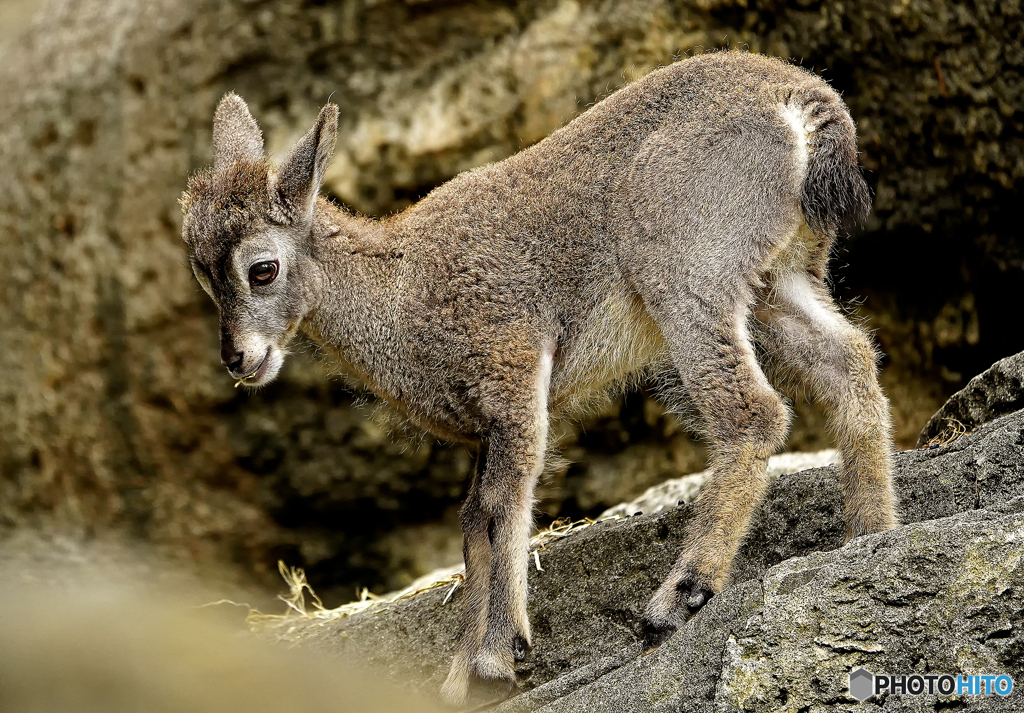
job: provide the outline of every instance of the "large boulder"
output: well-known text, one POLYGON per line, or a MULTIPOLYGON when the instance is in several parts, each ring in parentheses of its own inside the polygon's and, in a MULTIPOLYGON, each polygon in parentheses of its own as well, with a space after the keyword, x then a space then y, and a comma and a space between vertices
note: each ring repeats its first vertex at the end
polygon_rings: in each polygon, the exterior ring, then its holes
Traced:
MULTIPOLYGON (((833 709, 849 702, 846 675, 859 666, 878 673, 1005 673, 1024 681, 1024 411, 995 420, 947 446, 898 454, 894 479, 903 526, 885 533, 858 538, 845 546, 837 470, 832 466, 776 478, 737 559, 733 582, 655 652, 642 656, 639 623, 643 607, 676 556, 693 508, 686 505, 654 515, 596 523, 539 550, 540 569, 531 566, 529 586, 535 649, 517 671, 526 692, 497 708, 501 711, 627 711, 833 709)), ((440 686, 454 645, 461 594, 446 587, 345 617, 289 620, 284 639, 371 663, 414 688, 429 691, 440 686)), ((1021 692, 1008 699, 984 698, 986 710, 1019 710, 1021 692)), ((918 709, 919 702, 894 696, 878 701, 886 710, 918 709)))
MULTIPOLYGON (((397 587, 424 563, 422 542, 457 557, 458 533, 453 516, 471 460, 464 451, 426 438, 394 436, 305 353, 294 354, 280 382, 254 396, 234 389, 218 363, 216 316, 185 264, 177 200, 189 172, 210 163, 210 123, 215 102, 228 89, 245 96, 278 154, 299 136, 331 95, 341 110, 341 139, 326 184, 331 195, 376 216, 402 207, 459 171, 507 156, 538 140, 615 88, 685 53, 731 45, 799 60, 830 78, 859 122, 861 156, 878 199, 869 232, 841 254, 837 283, 843 296, 870 295, 865 307, 889 360, 883 373, 901 440, 908 445, 951 387, 1013 347, 1021 314, 1003 309, 1016 291, 1022 265, 1018 210, 1024 165, 1020 4, 995 0, 956 5, 930 0, 801 1, 691 0, 482 2, 246 0, 56 0, 47 4, 25 35, 0 45, 0 248, 5 259, 0 304, 0 531, 24 527, 59 528, 80 537, 118 533, 148 541, 178 559, 270 583, 279 558, 304 566, 324 595, 349 596, 355 583, 397 587)), ((557 469, 542 494, 549 514, 593 515, 669 477, 701 469, 703 451, 645 396, 635 394, 562 436, 569 467, 557 469)), ((812 450, 828 446, 820 414, 800 404, 792 448, 812 450)))

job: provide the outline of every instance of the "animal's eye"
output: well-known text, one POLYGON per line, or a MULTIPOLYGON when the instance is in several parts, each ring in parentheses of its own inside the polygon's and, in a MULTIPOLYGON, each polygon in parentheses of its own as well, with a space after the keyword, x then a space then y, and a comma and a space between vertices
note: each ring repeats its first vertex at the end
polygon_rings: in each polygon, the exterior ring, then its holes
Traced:
POLYGON ((251 266, 249 272, 249 281, 251 286, 263 286, 271 284, 275 279, 278 273, 278 261, 266 261, 257 263, 251 266))

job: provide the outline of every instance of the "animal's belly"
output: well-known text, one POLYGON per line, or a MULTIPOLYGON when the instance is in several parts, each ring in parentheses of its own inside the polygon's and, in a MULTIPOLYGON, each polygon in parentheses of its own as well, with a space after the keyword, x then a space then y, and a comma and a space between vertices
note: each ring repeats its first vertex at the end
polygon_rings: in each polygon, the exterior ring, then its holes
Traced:
POLYGON ((665 362, 668 358, 667 346, 663 336, 637 296, 624 292, 612 295, 591 312, 578 328, 557 358, 552 377, 549 402, 552 411, 561 415, 570 416, 586 408, 589 402, 614 388, 641 377, 649 367, 665 362))

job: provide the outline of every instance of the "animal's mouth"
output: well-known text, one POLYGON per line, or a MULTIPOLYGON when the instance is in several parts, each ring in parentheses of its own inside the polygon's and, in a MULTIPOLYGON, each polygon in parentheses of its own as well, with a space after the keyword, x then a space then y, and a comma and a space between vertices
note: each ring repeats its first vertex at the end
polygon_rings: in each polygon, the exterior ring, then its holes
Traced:
POLYGON ((268 347, 266 353, 258 366, 250 373, 239 378, 235 384, 236 388, 241 385, 255 385, 259 383, 265 375, 270 364, 270 356, 272 348, 268 347))

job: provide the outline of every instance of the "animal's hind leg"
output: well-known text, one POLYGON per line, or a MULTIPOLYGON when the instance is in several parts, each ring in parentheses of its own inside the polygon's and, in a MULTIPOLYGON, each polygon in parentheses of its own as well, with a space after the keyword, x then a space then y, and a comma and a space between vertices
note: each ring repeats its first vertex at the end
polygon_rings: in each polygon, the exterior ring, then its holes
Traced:
POLYGON ((825 408, 829 423, 842 457, 840 471, 847 525, 847 539, 863 534, 887 530, 897 524, 891 480, 891 457, 893 446, 888 402, 882 392, 877 379, 877 354, 867 334, 844 318, 831 299, 822 280, 799 269, 774 275, 758 310, 758 339, 766 353, 765 363, 777 381, 799 380, 825 408))
POLYGON ((647 641, 653 645, 669 635, 726 583, 734 556, 748 528, 752 513, 763 499, 767 485, 767 458, 783 443, 788 430, 789 412, 781 398, 770 386, 755 359, 746 329, 751 295, 746 280, 731 289, 719 289, 716 297, 678 290, 670 300, 658 300, 657 292, 640 287, 646 304, 668 340, 674 364, 701 417, 709 444, 712 479, 701 495, 681 553, 669 575, 649 603, 644 615, 647 641))
POLYGON ((637 291, 668 344, 672 362, 704 423, 711 459, 712 480, 702 495, 679 560, 644 612, 651 643, 675 628, 726 582, 734 555, 765 492, 767 457, 785 442, 790 412, 760 370, 747 334, 747 321, 757 279, 785 252, 800 221, 800 160, 794 152, 791 129, 781 121, 761 121, 755 130, 738 132, 733 125, 702 116, 699 120, 699 141, 692 136, 697 125, 668 122, 643 143, 624 182, 620 217, 624 237, 618 255, 624 276, 637 291))

